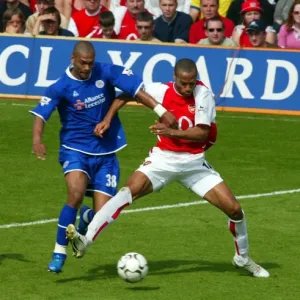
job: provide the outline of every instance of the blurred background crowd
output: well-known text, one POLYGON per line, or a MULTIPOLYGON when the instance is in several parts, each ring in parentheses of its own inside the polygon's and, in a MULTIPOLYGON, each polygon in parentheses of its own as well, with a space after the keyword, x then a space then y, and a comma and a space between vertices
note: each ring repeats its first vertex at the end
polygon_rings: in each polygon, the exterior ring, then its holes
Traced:
POLYGON ((262 47, 300 49, 300 0, 0 0, 0 33, 15 34, 69 36, 103 39, 137 40, 145 42, 151 42, 186 43, 219 46, 262 47))

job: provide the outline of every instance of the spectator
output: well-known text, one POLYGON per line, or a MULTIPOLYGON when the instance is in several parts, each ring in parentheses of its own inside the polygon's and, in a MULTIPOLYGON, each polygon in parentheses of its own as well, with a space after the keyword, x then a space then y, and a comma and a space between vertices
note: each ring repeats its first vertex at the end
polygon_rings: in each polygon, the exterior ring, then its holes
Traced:
MULTIPOLYGON (((238 45, 242 47, 252 47, 252 44, 250 42, 248 34, 246 32, 247 25, 254 20, 261 19, 262 17, 263 11, 260 4, 257 0, 249 0, 242 3, 242 8, 240 12, 242 19, 242 24, 235 26, 232 36, 232 40, 238 45)), ((266 29, 267 34, 266 39, 270 44, 274 44, 276 40, 276 33, 272 26, 268 26, 266 29)))
POLYGON ((115 19, 113 13, 110 11, 103 11, 99 16, 99 22, 100 26, 96 29, 96 32, 90 37, 94 38, 113 39, 117 39, 118 37, 115 32, 114 29, 115 23, 115 19))
MULTIPOLYGON (((274 17, 274 25, 276 24, 281 25, 287 20, 289 11, 294 1, 295 0, 279 0, 276 4, 275 8, 274 17)), ((278 27, 280 27, 279 25, 278 27)))
POLYGON ((140 37, 140 38, 136 40, 144 41, 159 42, 161 41, 159 40, 153 36, 154 28, 154 20, 153 15, 146 11, 141 13, 136 16, 136 27, 140 37))
POLYGON ((61 36, 74 37, 74 34, 70 31, 61 27, 61 17, 60 12, 53 6, 49 6, 51 7, 46 8, 38 17, 36 22, 33 28, 32 33, 34 35, 44 35, 61 36), (40 32, 41 24, 44 29, 40 32))
POLYGON ((221 18, 219 17, 213 17, 213 18, 206 20, 205 27, 205 32, 207 36, 207 38, 203 39, 200 40, 198 44, 204 45, 225 46, 236 46, 236 44, 229 38, 225 37, 225 32, 224 34, 225 29, 224 24, 221 18))
MULTIPOLYGON (((155 19, 162 15, 162 12, 159 3, 161 1, 157 0, 145 0, 145 8, 152 14, 153 14, 155 19)), ((187 14, 189 14, 191 0, 178 0, 177 11, 183 12, 187 14)))
MULTIPOLYGON (((72 12, 83 9, 84 7, 84 5, 83 0, 56 0, 55 2, 55 6, 60 12, 63 15, 69 20, 71 16, 72 12)), ((38 10, 36 6, 37 0, 30 0, 30 7, 33 12, 38 11, 38 10)))
POLYGON ((8 9, 4 12, 2 22, 3 20, 3 23, 4 33, 11 34, 20 34, 24 33, 25 27, 25 17, 22 11, 18 8, 13 8, 15 9, 8 9))
MULTIPOLYGON (((32 13, 31 9, 26 5, 22 3, 18 0, 6 0, 2 6, 0 8, 0 20, 3 20, 3 16, 4 12, 8 9, 12 9, 17 8, 21 10, 24 16, 26 22, 27 19, 32 13)), ((3 30, 3 25, 1 21, 0 23, 0 32, 4 31, 3 30)))
POLYGON ((81 10, 85 8, 84 4, 84 0, 55 0, 55 6, 60 12, 62 14, 69 20, 74 12, 81 10))
POLYGON ((108 9, 100 4, 100 0, 84 0, 85 9, 79 11, 75 11, 72 15, 68 28, 75 36, 84 37, 89 37, 95 33, 95 27, 99 27, 99 16, 103 11, 107 11, 108 9))
POLYGON ((177 0, 160 0, 160 7, 163 13, 160 17, 155 20, 155 27, 153 35, 158 39, 163 42, 167 42, 184 43, 188 42, 189 31, 191 26, 193 22, 191 16, 187 14, 182 12, 176 11, 177 5, 177 0))
MULTIPOLYGON (((203 15, 203 18, 195 22, 191 27, 189 34, 189 42, 195 44, 197 44, 201 39, 205 39, 207 37, 205 31, 205 24, 206 20, 214 17, 219 16, 218 11, 219 4, 219 0, 202 0, 201 6, 201 10, 203 15)), ((230 20, 221 16, 220 17, 224 23, 225 29, 225 37, 231 37, 234 27, 234 23, 230 20)))
POLYGON ((126 7, 122 6, 120 6, 116 8, 114 13, 116 21, 116 24, 114 29, 116 33, 119 37, 119 39, 130 40, 134 40, 138 38, 139 36, 138 32, 136 28, 136 18, 135 20, 136 15, 142 12, 146 11, 145 8, 145 1, 143 0, 126 0, 126 7))
POLYGON ((279 39, 278 44, 281 48, 285 48, 300 49, 300 0, 295 0, 290 9, 289 12, 288 16, 287 21, 285 24, 281 26, 279 34, 279 39))
MULTIPOLYGON (((145 9, 153 15, 155 19, 162 15, 162 12, 159 6, 159 0, 145 0, 145 6, 144 4, 145 9)), ((126 0, 108 0, 108 5, 103 4, 110 9, 114 14, 115 12, 116 8, 122 6, 126 6, 126 0)), ((178 5, 177 10, 182 12, 189 13, 191 0, 178 0, 178 5)))
MULTIPOLYGON (((276 1, 274 0, 257 0, 260 4, 261 7, 264 12, 262 16, 263 21, 265 22, 266 26, 272 26, 273 24, 274 14, 276 1)), ((227 12, 227 18, 231 19, 235 24, 236 25, 237 25, 241 24, 240 11, 242 10, 242 6, 245 1, 248 1, 246 0, 234 0, 231 4, 227 12)))
MULTIPOLYGON (((201 20, 201 13, 200 9, 201 5, 201 0, 191 0, 190 9, 190 15, 192 16, 193 20, 194 21, 196 21, 199 17, 201 20)), ((219 0, 219 3, 218 14, 223 17, 226 17, 227 12, 232 0, 219 0)))
POLYGON ((259 20, 254 20, 247 25, 246 33, 248 34, 250 42, 251 43, 253 47, 275 48, 277 48, 277 45, 268 43, 266 40, 266 27, 263 20, 257 19, 259 20))
MULTIPOLYGON (((37 21, 39 15, 42 14, 43 14, 44 10, 48 8, 49 7, 54 7, 54 0, 37 0, 36 4, 37 8, 37 12, 32 15, 27 19, 26 24, 26 32, 33 33, 33 29, 35 24, 37 21)), ((65 15, 60 14, 61 21, 61 25, 60 26, 65 29, 68 27, 68 20, 63 16, 65 15)), ((42 27, 38 29, 38 32, 45 30, 42 27)))

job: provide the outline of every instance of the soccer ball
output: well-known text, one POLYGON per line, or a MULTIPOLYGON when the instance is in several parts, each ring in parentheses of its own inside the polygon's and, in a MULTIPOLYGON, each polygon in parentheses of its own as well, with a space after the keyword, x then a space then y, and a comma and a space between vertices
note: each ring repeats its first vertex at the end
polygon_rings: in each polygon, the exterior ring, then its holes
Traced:
POLYGON ((117 270, 119 275, 124 281, 132 283, 138 282, 144 279, 148 273, 148 266, 147 261, 144 256, 138 253, 132 252, 131 252, 122 256, 118 262, 117 266, 117 270))

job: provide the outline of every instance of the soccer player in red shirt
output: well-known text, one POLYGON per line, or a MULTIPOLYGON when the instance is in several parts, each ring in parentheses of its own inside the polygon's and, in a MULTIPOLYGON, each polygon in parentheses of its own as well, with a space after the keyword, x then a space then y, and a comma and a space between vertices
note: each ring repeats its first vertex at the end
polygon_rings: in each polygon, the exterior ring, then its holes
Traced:
MULTIPOLYGON (((239 203, 221 177, 208 163, 205 158, 205 151, 211 135, 215 138, 216 114, 215 103, 212 92, 201 82, 197 80, 198 71, 195 62, 189 59, 181 59, 175 65, 174 77, 175 81, 167 84, 156 83, 146 86, 145 90, 150 93, 160 103, 153 109, 160 115, 167 110, 174 114, 178 122, 178 129, 172 129, 160 122, 150 127, 151 132, 158 137, 158 143, 150 152, 149 156, 128 180, 126 185, 97 212, 89 226, 85 236, 79 234, 72 223, 67 227, 66 234, 72 245, 75 257, 82 257, 88 247, 104 229, 118 217, 123 208, 129 205, 135 200, 152 192, 160 190, 173 181, 177 181, 223 211, 229 218, 229 228, 234 237, 235 251, 233 262, 235 266, 244 268, 256 277, 270 277, 268 272, 248 257, 249 249, 245 215, 239 203)), ((101 126, 95 131, 102 130, 101 126)))

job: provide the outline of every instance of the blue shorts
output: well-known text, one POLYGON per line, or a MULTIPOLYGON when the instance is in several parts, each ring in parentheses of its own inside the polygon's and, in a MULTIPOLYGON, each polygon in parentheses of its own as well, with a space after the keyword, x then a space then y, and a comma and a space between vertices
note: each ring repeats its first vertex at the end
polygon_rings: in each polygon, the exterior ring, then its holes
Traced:
POLYGON ((110 196, 114 196, 117 192, 117 187, 119 182, 120 174, 120 170, 118 161, 115 153, 101 156, 91 155, 86 154, 68 149, 62 147, 60 150, 59 161, 63 168, 64 174, 74 171, 81 171, 85 173, 88 177, 89 181, 86 192, 86 195, 92 197, 94 192, 99 192, 110 196))

